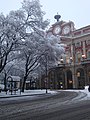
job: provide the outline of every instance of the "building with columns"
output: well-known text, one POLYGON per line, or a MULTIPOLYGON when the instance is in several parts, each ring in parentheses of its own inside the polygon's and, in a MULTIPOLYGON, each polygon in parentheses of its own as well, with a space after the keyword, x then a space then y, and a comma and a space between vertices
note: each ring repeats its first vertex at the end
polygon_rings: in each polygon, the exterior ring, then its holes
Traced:
POLYGON ((50 69, 48 75, 48 88, 57 89, 69 89, 74 88, 79 89, 83 89, 84 87, 85 86, 90 84, 90 25, 83 27, 79 29, 76 29, 73 22, 71 21, 68 22, 64 21, 59 21, 60 16, 56 14, 55 19, 57 19, 57 22, 51 26, 47 33, 48 36, 52 35, 52 34, 56 36, 60 36, 61 42, 61 43, 65 45, 65 55, 62 55, 61 59, 60 60, 58 65, 53 68, 50 69), (58 20, 57 18, 58 16, 58 20))

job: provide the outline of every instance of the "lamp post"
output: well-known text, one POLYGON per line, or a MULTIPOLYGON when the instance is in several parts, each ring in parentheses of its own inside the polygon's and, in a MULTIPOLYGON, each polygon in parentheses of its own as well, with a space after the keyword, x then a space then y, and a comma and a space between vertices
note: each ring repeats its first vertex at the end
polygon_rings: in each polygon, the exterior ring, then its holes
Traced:
POLYGON ((46 52, 46 77, 45 81, 46 93, 49 91, 47 91, 47 87, 48 75, 48 54, 46 52))
POLYGON ((22 88, 22 79, 20 79, 20 94, 21 96, 22 88))

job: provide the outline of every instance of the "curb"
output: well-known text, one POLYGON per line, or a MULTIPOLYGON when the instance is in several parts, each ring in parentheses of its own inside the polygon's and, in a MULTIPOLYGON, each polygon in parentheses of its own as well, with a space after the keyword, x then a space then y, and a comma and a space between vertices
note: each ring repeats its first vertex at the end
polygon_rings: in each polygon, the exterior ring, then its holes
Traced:
POLYGON ((0 99, 5 98, 9 98, 18 97, 31 96, 38 96, 50 94, 51 93, 44 93, 40 94, 35 94, 23 95, 16 95, 4 96, 0 96, 0 99))

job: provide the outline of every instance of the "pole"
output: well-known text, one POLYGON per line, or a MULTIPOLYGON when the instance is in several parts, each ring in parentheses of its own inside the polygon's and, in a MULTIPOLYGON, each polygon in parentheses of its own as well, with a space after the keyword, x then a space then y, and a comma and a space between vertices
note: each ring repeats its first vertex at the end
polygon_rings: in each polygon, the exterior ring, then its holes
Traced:
POLYGON ((46 52, 46 93, 48 93, 47 88, 48 75, 48 56, 46 52))
POLYGON ((75 71, 75 42, 74 44, 72 40, 72 48, 73 46, 72 51, 73 64, 73 88, 75 88, 75 83, 76 85, 75 80, 75 74, 76 76, 75 71))

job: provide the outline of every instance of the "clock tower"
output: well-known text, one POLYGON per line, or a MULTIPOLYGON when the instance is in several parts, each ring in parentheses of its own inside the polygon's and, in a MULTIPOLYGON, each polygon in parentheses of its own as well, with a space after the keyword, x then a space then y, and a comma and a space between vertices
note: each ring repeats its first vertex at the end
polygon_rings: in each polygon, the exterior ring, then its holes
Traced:
POLYGON ((71 21, 67 22, 59 19, 62 17, 58 14, 53 17, 57 20, 55 24, 53 24, 51 28, 47 31, 47 34, 48 36, 52 34, 56 36, 58 35, 63 36, 69 36, 73 33, 71 32, 75 30, 74 25, 75 24, 71 21))

